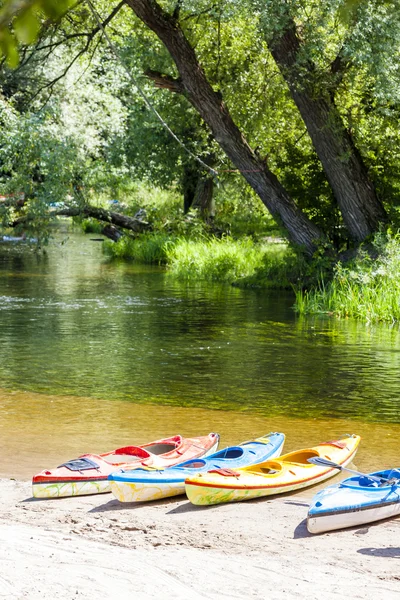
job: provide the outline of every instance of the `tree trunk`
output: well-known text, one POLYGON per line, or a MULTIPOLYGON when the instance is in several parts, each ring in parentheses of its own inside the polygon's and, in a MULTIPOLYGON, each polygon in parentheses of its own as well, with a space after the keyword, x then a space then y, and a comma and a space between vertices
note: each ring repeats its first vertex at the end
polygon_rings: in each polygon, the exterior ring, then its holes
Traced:
POLYGON ((343 219, 352 238, 359 243, 378 230, 380 223, 387 221, 387 215, 377 195, 361 156, 357 150, 349 133, 346 129, 340 114, 328 89, 317 90, 311 86, 316 67, 311 63, 299 63, 298 58, 301 42, 297 34, 296 27, 293 21, 289 21, 284 33, 272 40, 269 45, 271 52, 287 83, 294 101, 302 117, 340 209, 343 219), (308 82, 304 78, 305 68, 308 75, 308 82))
POLYGON ((212 177, 203 177, 199 179, 196 187, 194 199, 192 206, 199 209, 201 217, 205 220, 212 219, 215 217, 215 205, 213 197, 214 182, 212 177))
POLYGON ((184 169, 182 180, 183 195, 184 207, 184 214, 187 214, 193 204, 194 199, 197 185, 200 178, 200 173, 198 168, 192 165, 185 164, 184 169))
POLYGON ((285 227, 292 242, 303 247, 309 255, 315 251, 315 242, 323 237, 322 232, 300 210, 272 172, 268 168, 265 162, 256 156, 232 119, 219 93, 214 91, 197 60, 195 53, 175 19, 164 12, 155 0, 126 0, 139 19, 155 33, 166 47, 177 67, 187 98, 210 128, 216 140, 235 166, 243 175, 276 220, 285 227))

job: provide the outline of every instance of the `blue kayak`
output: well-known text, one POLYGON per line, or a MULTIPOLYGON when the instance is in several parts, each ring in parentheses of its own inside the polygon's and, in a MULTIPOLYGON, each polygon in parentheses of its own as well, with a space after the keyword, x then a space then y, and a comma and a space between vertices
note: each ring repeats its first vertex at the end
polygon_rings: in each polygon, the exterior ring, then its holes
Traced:
POLYGON ((245 442, 237 446, 232 446, 219 451, 205 458, 192 459, 176 466, 165 469, 139 468, 132 470, 122 470, 112 473, 108 478, 111 489, 116 498, 122 502, 140 502, 175 496, 185 493, 185 479, 190 475, 217 469, 235 469, 260 463, 280 455, 286 437, 281 433, 271 433, 251 441, 245 442))
POLYGON ((400 513, 400 469, 388 469, 369 474, 350 477, 335 485, 330 486, 317 493, 310 504, 307 521, 307 527, 310 533, 322 533, 328 531, 361 525, 371 522, 396 516, 400 513))

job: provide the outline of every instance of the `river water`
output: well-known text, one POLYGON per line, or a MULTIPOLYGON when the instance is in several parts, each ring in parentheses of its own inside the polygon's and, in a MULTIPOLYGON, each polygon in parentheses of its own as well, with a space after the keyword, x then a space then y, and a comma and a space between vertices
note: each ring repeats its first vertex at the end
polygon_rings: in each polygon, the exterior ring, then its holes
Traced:
POLYGON ((30 478, 33 473, 88 451, 101 452, 120 445, 139 443, 178 433, 188 436, 216 431, 221 434, 221 446, 232 444, 275 430, 286 433, 286 451, 311 445, 347 433, 358 433, 364 437, 355 463, 362 469, 399 465, 398 438, 400 431, 400 336, 398 328, 385 325, 368 326, 354 321, 325 318, 298 318, 292 310, 293 298, 289 293, 242 290, 227 285, 178 282, 161 269, 107 260, 96 237, 71 231, 64 225, 44 254, 37 254, 22 245, 0 247, 0 476, 30 478))

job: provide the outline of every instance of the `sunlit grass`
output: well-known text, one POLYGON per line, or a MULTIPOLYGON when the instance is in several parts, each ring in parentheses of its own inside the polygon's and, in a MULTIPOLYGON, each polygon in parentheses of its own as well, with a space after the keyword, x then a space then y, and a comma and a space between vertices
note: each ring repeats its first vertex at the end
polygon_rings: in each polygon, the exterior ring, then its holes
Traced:
MULTIPOLYGON (((221 239, 197 240, 197 241, 181 239, 167 247, 167 262, 170 272, 180 279, 204 280, 234 283, 247 283, 251 277, 256 278, 257 273, 263 273, 264 285, 268 279, 268 271, 272 271, 277 264, 284 262, 286 247, 279 246, 272 244, 257 244, 250 239, 235 240, 226 237, 221 239)), ((254 279, 253 284, 257 284, 254 279)))
POLYGON ((182 280, 203 280, 230 283, 247 287, 290 287, 288 276, 293 272, 294 257, 285 244, 257 243, 250 238, 235 240, 229 237, 220 239, 213 237, 198 239, 177 238, 163 233, 146 233, 137 238, 122 237, 118 242, 105 241, 104 249, 107 254, 116 258, 130 259, 147 264, 166 264, 170 274, 182 280))
POLYGON ((167 259, 166 252, 166 248, 172 242, 169 235, 161 233, 149 233, 141 235, 139 238, 133 238, 126 236, 122 237, 118 242, 113 242, 109 240, 105 241, 103 247, 105 253, 110 256, 115 258, 132 259, 138 262, 149 264, 165 264, 167 259))
POLYGON ((367 254, 360 255, 351 265, 345 267, 339 263, 336 268, 332 281, 326 284, 322 280, 316 288, 304 292, 300 291, 296 294, 296 309, 301 314, 324 313, 335 315, 342 318, 353 317, 368 322, 380 321, 393 322, 400 320, 400 239, 391 237, 382 252, 374 260, 367 254))

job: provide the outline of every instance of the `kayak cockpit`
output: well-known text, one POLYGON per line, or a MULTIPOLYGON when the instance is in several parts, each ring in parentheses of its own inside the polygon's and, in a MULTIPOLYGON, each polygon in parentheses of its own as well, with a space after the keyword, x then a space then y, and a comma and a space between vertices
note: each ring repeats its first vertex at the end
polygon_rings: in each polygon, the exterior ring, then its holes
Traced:
POLYGON ((213 455, 213 459, 231 459, 231 460, 240 458, 243 456, 244 452, 243 448, 239 447, 230 447, 221 450, 213 455))
POLYGON ((160 455, 168 453, 176 449, 178 445, 177 443, 159 443, 161 444, 156 444, 148 446, 146 445, 145 447, 147 451, 155 455, 160 455))
POLYGON ((393 469, 374 473, 351 477, 340 483, 342 487, 357 489, 366 489, 370 490, 377 489, 381 489, 386 487, 390 488, 394 486, 400 486, 400 471, 397 469, 393 469))
POLYGON ((284 463, 290 463, 291 465, 304 466, 308 467, 313 466, 307 460, 311 458, 320 457, 320 452, 310 449, 304 450, 291 453, 286 455, 284 463))

